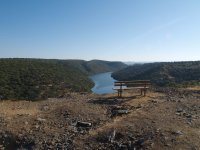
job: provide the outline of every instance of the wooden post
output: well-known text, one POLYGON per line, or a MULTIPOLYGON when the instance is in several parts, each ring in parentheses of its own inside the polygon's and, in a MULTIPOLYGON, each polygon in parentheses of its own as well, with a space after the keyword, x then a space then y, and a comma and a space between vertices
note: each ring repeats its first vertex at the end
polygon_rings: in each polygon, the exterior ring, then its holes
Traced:
POLYGON ((147 82, 145 82, 144 89, 144 96, 146 96, 146 86, 147 82))
POLYGON ((120 97, 122 97, 122 82, 120 85, 120 97))

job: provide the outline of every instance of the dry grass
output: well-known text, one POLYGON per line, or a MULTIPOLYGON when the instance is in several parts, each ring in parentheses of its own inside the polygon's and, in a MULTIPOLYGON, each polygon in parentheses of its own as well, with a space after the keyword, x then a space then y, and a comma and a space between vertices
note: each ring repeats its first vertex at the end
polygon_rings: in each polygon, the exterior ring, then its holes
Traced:
MULTIPOLYGON (((85 149, 86 145, 89 143, 91 149, 98 149, 100 145, 107 146, 108 142, 108 136, 115 130, 119 137, 115 140, 122 142, 127 142, 127 135, 133 136, 137 140, 144 137, 148 138, 152 137, 151 142, 153 145, 150 144, 150 149, 187 149, 198 148, 200 145, 200 110, 199 112, 200 104, 198 92, 192 95, 195 97, 180 96, 173 95, 176 101, 170 101, 166 98, 170 97, 166 93, 148 92, 146 97, 140 96, 137 91, 131 92, 130 91, 123 93, 123 98, 117 98, 117 93, 100 96, 96 95, 87 95, 73 94, 66 98, 60 99, 51 99, 44 101, 31 102, 25 101, 5 101, 0 103, 0 110, 1 118, 3 118, 7 121, 5 126, 1 125, 1 130, 8 130, 16 134, 21 134, 22 131, 26 133, 34 132, 35 138, 42 138, 49 137, 56 135, 56 137, 67 133, 69 134, 74 133, 74 127, 71 123, 72 120, 79 121, 85 121, 92 122, 93 126, 89 131, 84 134, 77 133, 73 140, 76 149, 85 149), (129 110, 128 114, 120 116, 111 117, 111 110, 115 107, 121 107, 129 110), (190 124, 189 118, 183 115, 176 115, 177 108, 182 108, 186 114, 192 114, 192 121, 190 124), (39 124, 42 129, 42 132, 35 130, 35 126, 39 124), (39 117, 47 120, 41 123, 37 121, 38 116, 39 117), (182 135, 177 135, 175 134, 180 131, 182 135), (44 106, 49 109, 44 110, 44 106)), ((149 147, 149 143, 145 143, 144 147, 148 145, 149 147)))
MULTIPOLYGON (((119 105, 129 108, 129 114, 115 117, 110 121, 101 126, 96 129, 90 130, 89 134, 79 139, 77 143, 84 146, 85 145, 81 142, 85 139, 85 143, 89 139, 93 148, 97 143, 90 140, 92 139, 101 139, 99 142, 103 139, 108 140, 109 135, 111 135, 114 130, 122 136, 122 141, 127 142, 126 138, 128 134, 138 137, 146 137, 153 135, 154 137, 152 142, 153 144, 150 149, 185 149, 198 148, 200 145, 200 134, 199 130, 200 120, 199 118, 194 120, 191 125, 189 125, 186 117, 176 115, 176 111, 180 104, 184 106, 185 105, 190 108, 194 105, 200 106, 200 102, 194 99, 189 101, 185 99, 181 102, 170 102, 165 99, 159 98, 166 95, 162 93, 150 92, 146 97, 142 97, 136 94, 135 94, 128 92, 123 94, 124 98, 123 99, 124 102, 119 105), (176 131, 177 132, 181 131, 182 135, 176 135, 176 131), (141 107, 136 108, 140 105, 141 107)), ((112 94, 106 97, 113 97, 113 94, 112 94)))
POLYGON ((199 91, 200 90, 200 86, 192 86, 194 87, 189 87, 186 89, 191 90, 198 90, 199 91))
POLYGON ((5 116, 12 117, 18 115, 31 115, 31 116, 35 115, 40 112, 37 106, 37 103, 30 102, 26 101, 4 101, 0 103, 0 108, 1 106, 0 113, 0 114, 4 114, 5 116))

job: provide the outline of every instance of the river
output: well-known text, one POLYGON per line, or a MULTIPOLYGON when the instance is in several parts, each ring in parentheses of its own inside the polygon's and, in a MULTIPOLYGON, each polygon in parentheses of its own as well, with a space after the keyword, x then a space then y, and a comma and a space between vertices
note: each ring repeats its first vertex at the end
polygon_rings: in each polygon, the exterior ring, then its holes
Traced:
POLYGON ((107 73, 102 73, 91 76, 90 77, 93 81, 95 84, 95 86, 90 90, 94 91, 92 92, 98 94, 104 94, 117 92, 113 90, 115 80, 111 77, 112 72, 105 72, 107 73))

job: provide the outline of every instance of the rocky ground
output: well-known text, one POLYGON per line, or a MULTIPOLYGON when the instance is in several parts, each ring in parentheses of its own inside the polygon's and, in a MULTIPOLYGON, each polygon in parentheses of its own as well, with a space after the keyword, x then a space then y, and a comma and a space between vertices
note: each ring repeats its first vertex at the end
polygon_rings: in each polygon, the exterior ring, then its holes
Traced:
POLYGON ((102 95, 69 93, 64 98, 54 99, 50 99, 43 101, 32 102, 30 101, 0 101, 0 149, 14 150, 17 149, 34 149, 38 150, 57 149, 75 149, 79 150, 88 149, 115 149, 124 150, 153 149, 157 150, 166 149, 187 149, 196 150, 200 149, 200 91, 198 88, 192 89, 172 89, 162 88, 157 88, 150 91, 146 97, 140 96, 137 91, 124 93, 123 98, 116 97, 116 94, 102 95))

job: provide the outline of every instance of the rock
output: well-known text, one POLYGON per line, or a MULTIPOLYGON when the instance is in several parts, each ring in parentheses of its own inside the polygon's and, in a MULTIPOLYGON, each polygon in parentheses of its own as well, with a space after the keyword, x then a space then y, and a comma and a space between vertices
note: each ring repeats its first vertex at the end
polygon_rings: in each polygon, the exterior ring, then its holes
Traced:
POLYGON ((43 109, 44 111, 48 111, 49 110, 49 106, 44 106, 43 109))
POLYGON ((37 121, 44 122, 47 120, 39 117, 38 116, 37 121))
POLYGON ((7 117, 8 121, 9 120, 13 119, 11 117, 7 117))
POLYGON ((115 138, 116 132, 116 130, 114 130, 110 136, 108 138, 109 142, 113 143, 115 138))
POLYGON ((117 110, 113 109, 115 110, 112 110, 112 114, 113 116, 118 115, 128 114, 129 110, 125 109, 121 109, 117 110))
POLYGON ((167 143, 165 144, 164 145, 164 146, 171 147, 171 144, 167 143))
POLYGON ((190 121, 186 123, 191 126, 192 124, 192 122, 190 121))
POLYGON ((25 121, 25 125, 28 125, 28 123, 29 122, 25 121))
POLYGON ((136 106, 136 109, 142 108, 144 106, 142 104, 138 104, 140 105, 136 106))
POLYGON ((134 143, 134 146, 138 149, 142 148, 145 142, 144 138, 142 138, 138 140, 134 143))
POLYGON ((0 145, 0 150, 4 150, 5 149, 3 145, 0 145))
POLYGON ((19 114, 18 112, 17 116, 23 116, 23 114, 19 114))
POLYGON ((159 127, 156 131, 156 133, 159 133, 161 129, 159 127))
POLYGON ((179 108, 175 111, 179 113, 183 112, 183 109, 182 108, 179 108))
POLYGON ((186 117, 188 118, 192 118, 192 115, 191 114, 187 114, 186 117))
POLYGON ((88 122, 84 122, 78 121, 76 125, 78 127, 92 127, 92 123, 88 122))
POLYGON ((35 127, 37 130, 40 126, 39 125, 35 125, 35 127))
POLYGON ((123 144, 120 144, 119 146, 121 150, 128 149, 127 145, 123 144))
POLYGON ((176 113, 176 115, 181 116, 181 113, 176 113))
POLYGON ((154 100, 149 100, 153 103, 158 103, 158 101, 154 100))
POLYGON ((178 136, 183 135, 183 131, 182 133, 179 129, 178 131, 174 131, 171 133, 178 136))

